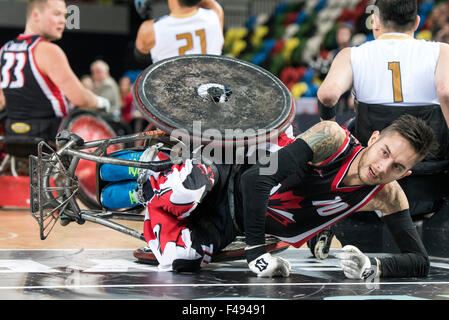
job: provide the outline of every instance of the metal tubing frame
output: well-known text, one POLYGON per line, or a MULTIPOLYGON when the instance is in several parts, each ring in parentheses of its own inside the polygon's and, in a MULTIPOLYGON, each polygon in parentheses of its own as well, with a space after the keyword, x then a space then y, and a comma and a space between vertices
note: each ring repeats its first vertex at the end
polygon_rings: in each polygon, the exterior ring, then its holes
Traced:
MULTIPOLYGON (((117 218, 114 213, 109 213, 112 214, 108 217, 103 213, 95 213, 91 211, 85 210, 81 210, 80 217, 84 220, 105 226, 119 232, 129 235, 135 238, 146 242, 142 232, 136 230, 115 222, 108 220, 110 219, 117 218), (106 217, 104 218, 100 216, 106 217)), ((124 217, 120 217, 124 220, 135 220, 133 219, 127 219, 124 217)))
MULTIPOLYGON (((63 214, 82 225, 85 221, 93 222, 131 236, 137 239, 145 241, 143 233, 136 230, 109 220, 114 219, 137 221, 143 221, 144 216, 136 214, 103 210, 81 210, 74 196, 77 189, 74 191, 72 183, 76 180, 75 171, 80 160, 82 159, 99 163, 110 164, 133 167, 154 170, 159 170, 171 166, 174 162, 169 160, 156 163, 119 159, 106 156, 101 156, 110 145, 149 139, 155 136, 150 132, 143 132, 125 136, 105 139, 87 142, 80 146, 76 146, 74 140, 67 141, 59 150, 50 155, 50 160, 42 161, 43 155, 42 148, 47 143, 40 143, 38 149, 40 162, 37 169, 39 172, 40 180, 38 181, 39 193, 39 212, 42 221, 39 222, 41 230, 41 239, 44 240, 49 234, 53 228, 54 224, 63 214), (55 197, 52 193, 55 189, 50 186, 50 177, 57 164, 61 164, 61 157, 68 156, 72 157, 69 167, 64 169, 66 177, 63 188, 66 200, 61 203, 55 197), (44 226, 42 204, 49 204, 54 208, 49 214, 53 216, 54 212, 59 211, 59 213, 55 219, 44 226), (97 148, 93 153, 78 151, 78 150, 97 148), (45 229, 52 222, 54 222, 47 234, 44 233, 45 229)), ((36 218, 34 212, 31 214, 36 218)), ((47 213, 46 218, 50 215, 47 213)))

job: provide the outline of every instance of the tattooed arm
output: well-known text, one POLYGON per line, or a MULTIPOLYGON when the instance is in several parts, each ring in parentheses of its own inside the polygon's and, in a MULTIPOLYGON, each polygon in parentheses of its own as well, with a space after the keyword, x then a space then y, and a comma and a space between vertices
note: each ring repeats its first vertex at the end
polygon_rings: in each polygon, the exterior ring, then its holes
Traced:
POLYGON ((430 266, 428 255, 420 237, 414 225, 410 215, 407 197, 397 181, 395 181, 386 185, 376 196, 373 200, 360 210, 367 211, 378 210, 382 212, 382 220, 387 226, 401 253, 382 258, 376 258, 379 263, 380 276, 385 277, 422 277, 427 276, 430 266))
MULTIPOLYGON (((265 216, 271 190, 289 176, 296 174, 299 180, 301 176, 297 174, 302 168, 306 168, 308 164, 318 164, 326 160, 340 148, 346 137, 346 132, 337 123, 330 121, 325 121, 317 124, 302 134, 293 142, 270 156, 270 161, 274 161, 276 169, 274 173, 269 175, 263 173, 261 169, 268 165, 257 164, 248 169, 241 177, 241 188, 243 207, 244 226, 247 244, 252 248, 246 251, 248 263, 253 260, 265 252, 265 216)), ((271 162, 268 166, 272 167, 271 162)))
POLYGON ((346 132, 342 127, 335 122, 331 121, 324 121, 317 124, 296 138, 300 138, 306 142, 313 152, 313 158, 310 164, 317 165, 334 155, 342 145, 346 137, 346 132))

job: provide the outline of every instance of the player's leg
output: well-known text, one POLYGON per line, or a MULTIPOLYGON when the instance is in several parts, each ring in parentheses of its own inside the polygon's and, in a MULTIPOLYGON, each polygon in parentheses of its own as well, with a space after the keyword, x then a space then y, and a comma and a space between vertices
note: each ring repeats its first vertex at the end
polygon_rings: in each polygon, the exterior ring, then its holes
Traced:
MULTIPOLYGON (((144 203, 145 199, 149 199, 153 196, 149 176, 159 177, 159 173, 148 170, 139 170, 138 168, 109 164, 101 164, 99 167, 99 178, 101 182, 100 199, 102 206, 111 209, 132 208, 144 203), (105 184, 106 181, 110 183, 105 184)), ((123 150, 109 155, 112 157, 120 159, 138 161, 160 161, 168 159, 167 155, 161 152, 154 157, 148 159, 151 155, 151 148, 144 151, 123 150)))
MULTIPOLYGON (((129 180, 137 180, 139 172, 138 168, 111 164, 101 164, 99 169, 100 173, 100 180, 111 182, 129 180)), ((124 150, 114 153, 108 156, 120 159, 136 161, 160 161, 165 160, 169 158, 165 153, 159 152, 156 157, 154 157, 151 159, 147 159, 148 152, 152 149, 147 149, 144 151, 140 151, 124 150)))
POLYGON ((100 199, 102 206, 109 209, 115 209, 132 208, 137 206, 141 204, 138 200, 138 184, 136 180, 128 180, 124 181, 114 182, 108 184, 102 189, 100 199))
POLYGON ((163 270, 184 271, 195 271, 206 265, 211 261, 212 255, 227 246, 235 237, 237 232, 229 212, 227 193, 221 191, 225 189, 219 180, 217 167, 201 164, 192 164, 190 160, 182 165, 176 166, 169 173, 152 180, 154 195, 147 203, 147 209, 144 226, 144 235, 149 247, 159 262, 159 268, 163 270), (218 188, 212 191, 212 187, 218 188))

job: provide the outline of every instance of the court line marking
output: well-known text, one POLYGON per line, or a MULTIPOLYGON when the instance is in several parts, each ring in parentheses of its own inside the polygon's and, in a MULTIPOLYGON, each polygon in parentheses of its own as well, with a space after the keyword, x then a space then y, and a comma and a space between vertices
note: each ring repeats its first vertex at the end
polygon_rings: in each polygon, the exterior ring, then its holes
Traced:
POLYGON ((329 283, 234 283, 220 284, 216 283, 206 284, 132 284, 110 285, 68 285, 46 286, 20 286, 0 287, 0 290, 38 289, 76 289, 99 288, 118 288, 135 287, 139 288, 154 287, 223 287, 240 286, 238 287, 247 286, 350 286, 354 285, 357 286, 364 285, 362 286, 370 285, 368 286, 379 285, 441 285, 445 284, 449 286, 449 282, 437 282, 434 281, 430 282, 357 282, 347 283, 349 282, 329 283))
POLYGON ((38 249, 8 249, 4 249, 0 248, 0 251, 81 251, 79 250, 88 251, 128 251, 132 250, 133 251, 137 249, 135 248, 128 248, 130 249, 122 248, 86 248, 76 248, 66 249, 68 248, 62 249, 58 248, 38 249))

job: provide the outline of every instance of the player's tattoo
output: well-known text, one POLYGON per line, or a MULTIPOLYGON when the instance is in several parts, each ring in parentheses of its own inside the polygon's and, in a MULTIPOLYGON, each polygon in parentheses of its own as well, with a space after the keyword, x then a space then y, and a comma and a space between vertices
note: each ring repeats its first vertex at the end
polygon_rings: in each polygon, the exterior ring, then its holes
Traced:
POLYGON ((361 211, 368 211, 377 210, 381 211, 383 215, 398 212, 409 208, 408 201, 403 190, 397 181, 393 181, 385 186, 365 207, 361 208, 360 212, 361 211))
POLYGON ((342 145, 346 137, 346 133, 336 122, 330 121, 323 121, 298 136, 305 141, 309 145, 313 152, 313 163, 316 164, 326 160, 334 154, 342 145))
POLYGON ((404 210, 409 208, 408 200, 403 190, 397 181, 388 184, 389 190, 387 198, 384 202, 384 206, 383 213, 392 213, 404 210))

